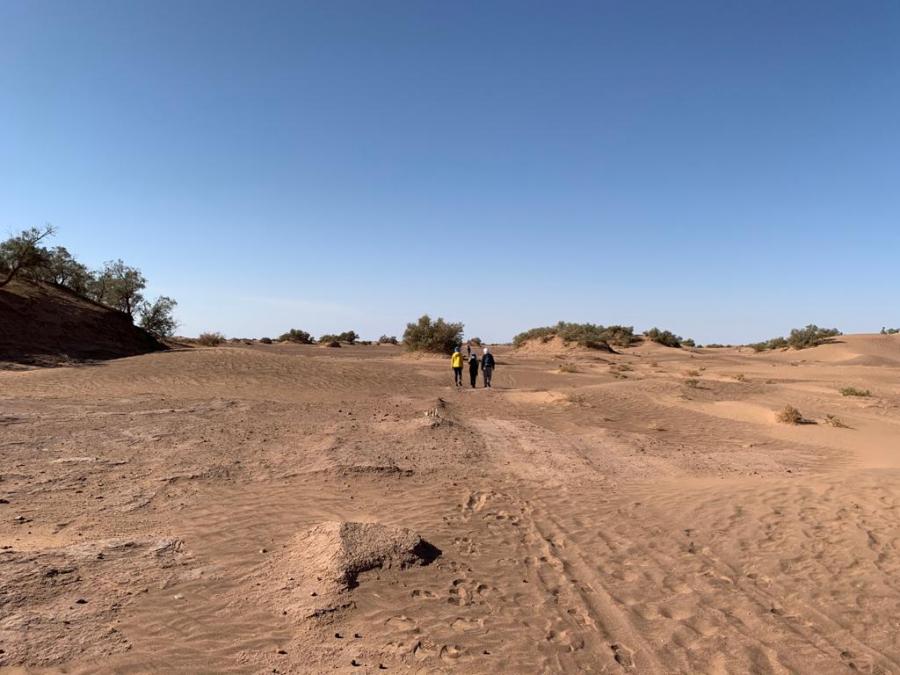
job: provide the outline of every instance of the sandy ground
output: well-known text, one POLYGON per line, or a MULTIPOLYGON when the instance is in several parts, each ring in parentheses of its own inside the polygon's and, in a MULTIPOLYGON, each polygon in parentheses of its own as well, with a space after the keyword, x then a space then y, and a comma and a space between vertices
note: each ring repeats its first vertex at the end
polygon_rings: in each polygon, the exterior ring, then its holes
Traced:
MULTIPOLYGON (((534 350, 525 354, 499 348, 494 390, 454 388, 444 359, 412 358, 391 347, 234 346, 160 353, 89 366, 0 373, 0 661, 3 672, 371 672, 900 673, 900 336, 850 336, 814 350, 757 354, 728 349, 690 352, 646 345, 619 355, 534 350), (317 568, 319 550, 338 542, 345 521, 386 525, 379 544, 397 563, 362 571, 343 587, 317 568), (792 403, 813 423, 779 425, 773 412, 792 403), (397 545, 420 538, 441 552, 423 561, 397 545), (849 385, 871 390, 870 397, 843 397, 837 389, 849 385), (826 414, 838 416, 849 429, 825 424, 826 414), (577 372, 558 372, 563 361, 577 372)), ((365 538, 328 554, 368 561, 365 538)))

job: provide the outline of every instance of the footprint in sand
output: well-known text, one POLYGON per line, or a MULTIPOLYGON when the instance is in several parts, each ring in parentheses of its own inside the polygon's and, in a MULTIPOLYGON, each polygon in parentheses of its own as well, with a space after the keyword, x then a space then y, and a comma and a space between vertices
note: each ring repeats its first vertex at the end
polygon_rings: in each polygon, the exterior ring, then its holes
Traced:
POLYGON ((422 640, 417 642, 413 648, 412 652, 415 659, 419 661, 423 661, 434 656, 436 652, 436 648, 434 644, 426 640, 422 640))
POLYGON ((609 646, 612 649, 615 660, 626 669, 634 668, 633 651, 623 645, 617 643, 609 646))
POLYGON ((459 659, 462 654, 462 650, 459 646, 453 645, 446 645, 441 648, 440 655, 441 660, 447 663, 452 663, 459 659))
POLYGON ((406 631, 412 631, 416 629, 416 622, 412 619, 404 615, 399 615, 397 616, 391 617, 385 622, 387 626, 395 630, 406 631))
POLYGON ((479 628, 481 626, 481 622, 475 621, 460 617, 458 617, 451 622, 450 626, 454 631, 463 632, 479 628))

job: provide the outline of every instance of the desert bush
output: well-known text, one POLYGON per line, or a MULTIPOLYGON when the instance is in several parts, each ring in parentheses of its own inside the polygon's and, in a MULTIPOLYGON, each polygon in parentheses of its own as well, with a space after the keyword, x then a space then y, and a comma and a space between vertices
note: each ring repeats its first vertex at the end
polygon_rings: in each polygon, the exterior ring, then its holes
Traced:
POLYGON ((328 334, 322 335, 319 339, 319 343, 342 342, 350 344, 355 344, 359 337, 355 331, 348 331, 338 334, 328 334))
POLYGON ((392 336, 382 335, 378 340, 378 344, 391 344, 396 345, 398 344, 398 340, 396 336, 392 336))
MULTIPOLYGON (((685 338, 687 339, 681 339, 681 344, 682 346, 691 347, 698 347, 693 339, 689 338, 685 338)), ((703 345, 699 345, 700 348, 703 345)))
POLYGON ((871 396, 870 390, 864 390, 860 389, 850 386, 844 387, 839 390, 842 396, 867 397, 871 396))
POLYGON ((700 380, 699 380, 695 378, 689 378, 684 381, 684 384, 689 387, 694 388, 699 388, 700 384, 700 380))
POLYGON ((468 340, 468 341, 471 346, 476 347, 480 347, 484 344, 480 337, 474 337, 468 340))
POLYGON ((575 343, 584 347, 599 349, 607 348, 611 345, 626 347, 638 341, 638 337, 634 335, 633 327, 616 325, 606 326, 588 323, 581 324, 560 321, 554 326, 534 328, 516 335, 513 339, 514 346, 519 347, 531 340, 539 339, 545 342, 554 337, 558 337, 566 343, 575 343))
MULTIPOLYGON (((341 342, 337 340, 331 340, 326 342, 326 347, 333 348, 341 348, 342 346, 341 342)), ((321 342, 325 342, 324 340, 321 342)))
POLYGON ((900 333, 900 328, 888 328, 882 327, 881 332, 882 335, 892 335, 900 333))
POLYGON ((747 345, 755 350, 754 351, 759 352, 777 349, 785 349, 788 347, 788 343, 786 339, 782 337, 779 337, 764 341, 747 345))
POLYGON ((787 424, 800 424, 805 421, 799 410, 790 405, 786 405, 782 410, 777 413, 776 417, 777 421, 787 424))
POLYGON ((263 344, 272 344, 273 342, 272 338, 267 337, 264 337, 260 338, 259 342, 263 344))
POLYGON ((292 329, 282 335, 277 339, 281 342, 291 342, 301 344, 313 344, 314 340, 308 332, 298 329, 292 329))
POLYGON ((790 348, 799 349, 804 349, 821 345, 842 334, 837 328, 827 329, 811 324, 803 328, 797 329, 792 329, 788 338, 778 337, 769 340, 748 345, 758 352, 769 350, 790 348))
POLYGON ((831 426, 838 428, 848 428, 850 427, 846 424, 839 418, 834 415, 830 414, 826 414, 825 419, 825 423, 831 426))
POLYGON ((139 325, 158 338, 169 338, 173 336, 178 325, 174 317, 174 310, 177 305, 175 300, 166 296, 161 296, 152 303, 144 301, 139 308, 140 318, 139 325))
POLYGON ((199 335, 197 339, 197 343, 203 346, 208 346, 212 347, 217 346, 224 342, 226 338, 221 332, 204 332, 199 335))
POLYGON ((842 334, 838 329, 834 328, 828 329, 819 327, 813 324, 811 324, 801 329, 792 329, 787 340, 789 346, 798 349, 803 349, 820 345, 829 341, 833 338, 842 334))
POLYGON ((452 354, 454 350, 462 341, 464 325, 460 323, 453 323, 447 322, 442 318, 432 321, 428 315, 424 315, 414 323, 408 323, 402 340, 409 351, 420 351, 438 353, 452 354))
POLYGON ((733 345, 728 345, 717 343, 710 343, 705 345, 706 348, 711 349, 715 349, 728 348, 732 346, 733 345))
POLYGON ((700 371, 695 369, 690 369, 685 371, 685 375, 689 377, 699 377, 700 375, 700 371))
POLYGON ((574 364, 568 363, 564 363, 559 366, 558 371, 561 373, 575 373, 579 372, 577 366, 574 364))
POLYGON ((676 348, 680 347, 685 343, 685 339, 667 330, 661 330, 655 327, 644 332, 644 336, 651 341, 661 344, 668 347, 676 348))

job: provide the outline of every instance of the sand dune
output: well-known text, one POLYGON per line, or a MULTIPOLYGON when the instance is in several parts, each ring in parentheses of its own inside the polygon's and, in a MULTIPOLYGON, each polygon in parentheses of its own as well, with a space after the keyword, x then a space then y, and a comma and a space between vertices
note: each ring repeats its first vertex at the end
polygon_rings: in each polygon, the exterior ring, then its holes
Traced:
POLYGON ((755 353, 739 349, 675 350, 649 344, 607 355, 581 350, 498 350, 494 390, 454 389, 445 360, 410 358, 393 347, 232 346, 151 354, 83 367, 0 373, 0 665, 15 672, 342 672, 900 673, 900 408, 900 338, 851 335, 810 351, 755 353), (812 424, 780 425, 774 413, 787 404, 796 406, 812 424), (846 385, 871 390, 870 397, 844 397, 837 391, 846 385), (415 553, 422 539, 435 549, 424 558, 415 553), (576 365, 575 372, 558 372, 562 362, 576 365))

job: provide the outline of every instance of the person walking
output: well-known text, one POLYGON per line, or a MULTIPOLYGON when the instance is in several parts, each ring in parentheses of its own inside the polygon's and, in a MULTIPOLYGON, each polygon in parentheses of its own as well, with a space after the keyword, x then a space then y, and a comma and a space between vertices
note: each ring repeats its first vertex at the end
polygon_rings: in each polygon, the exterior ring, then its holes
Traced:
POLYGON ((493 371, 496 365, 494 358, 488 347, 484 347, 484 352, 481 363, 484 381, 484 386, 487 388, 492 388, 492 383, 491 385, 493 371))
POLYGON ((451 357, 451 366, 454 373, 454 381, 456 386, 462 386, 463 383, 462 374, 463 365, 462 358, 459 348, 454 348, 454 351, 451 357))
POLYGON ((476 353, 470 353, 469 358, 469 370, 471 386, 472 388, 476 388, 479 365, 478 359, 476 353))

